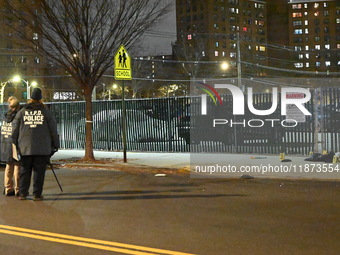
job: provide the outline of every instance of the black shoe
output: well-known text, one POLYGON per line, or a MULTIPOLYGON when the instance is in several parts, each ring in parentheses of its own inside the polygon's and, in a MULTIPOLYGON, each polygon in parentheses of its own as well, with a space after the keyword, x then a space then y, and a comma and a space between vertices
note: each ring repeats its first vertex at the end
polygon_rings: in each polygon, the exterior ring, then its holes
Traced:
POLYGON ((20 195, 19 196, 19 200, 26 200, 26 196, 20 195))
POLYGON ((33 197, 33 201, 42 201, 43 200, 43 196, 39 195, 41 196, 35 196, 33 197))
POLYGON ((9 191, 11 192, 7 192, 6 195, 7 196, 15 196, 15 191, 9 191))

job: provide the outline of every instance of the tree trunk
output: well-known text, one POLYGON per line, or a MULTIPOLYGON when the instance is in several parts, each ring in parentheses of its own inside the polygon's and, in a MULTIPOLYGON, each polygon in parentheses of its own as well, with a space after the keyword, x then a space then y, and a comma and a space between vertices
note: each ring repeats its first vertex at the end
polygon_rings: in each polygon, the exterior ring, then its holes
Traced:
POLYGON ((87 89, 84 91, 85 95, 85 119, 86 117, 85 129, 86 133, 85 134, 85 155, 83 159, 84 160, 90 161, 94 161, 95 160, 93 150, 92 130, 93 123, 92 112, 92 91, 91 89, 87 89))

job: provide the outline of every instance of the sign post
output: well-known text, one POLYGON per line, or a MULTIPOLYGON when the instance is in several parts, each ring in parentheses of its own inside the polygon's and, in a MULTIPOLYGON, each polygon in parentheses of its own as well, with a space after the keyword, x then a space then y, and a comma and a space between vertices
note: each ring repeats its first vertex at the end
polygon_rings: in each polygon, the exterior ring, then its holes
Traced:
POLYGON ((117 51, 114 57, 114 74, 115 80, 122 80, 122 135, 123 149, 124 163, 128 162, 127 161, 127 153, 126 124, 126 116, 125 95, 125 80, 132 80, 131 58, 129 54, 123 45, 121 45, 117 51))

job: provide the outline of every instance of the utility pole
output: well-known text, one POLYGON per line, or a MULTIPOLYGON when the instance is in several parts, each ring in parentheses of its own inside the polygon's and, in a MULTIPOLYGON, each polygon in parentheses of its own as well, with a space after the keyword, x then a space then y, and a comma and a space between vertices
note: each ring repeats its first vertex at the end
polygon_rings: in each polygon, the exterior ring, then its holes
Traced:
MULTIPOLYGON (((242 86, 242 82, 241 77, 242 79, 241 62, 241 57, 240 40, 240 35, 241 34, 237 33, 237 70, 238 86, 244 93, 242 86)), ((237 135, 236 125, 234 125, 234 139, 235 139, 233 151, 235 153, 237 153, 238 146, 238 142, 237 135)), ((233 116, 235 123, 236 121, 236 115, 233 116)))
POLYGON ((320 125, 318 117, 319 113, 319 89, 316 88, 314 91, 314 110, 315 114, 314 121, 314 153, 318 152, 319 150, 319 129, 320 125))
POLYGON ((241 77, 242 79, 242 73, 241 58, 240 41, 240 35, 241 34, 237 33, 237 71, 238 83, 238 87, 243 90, 242 87, 242 82, 241 77))

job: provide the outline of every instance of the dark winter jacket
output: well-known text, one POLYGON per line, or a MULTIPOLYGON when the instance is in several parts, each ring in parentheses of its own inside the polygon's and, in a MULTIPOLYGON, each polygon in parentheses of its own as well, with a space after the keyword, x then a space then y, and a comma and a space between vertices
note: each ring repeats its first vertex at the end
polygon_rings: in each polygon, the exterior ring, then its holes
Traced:
POLYGON ((14 161, 12 155, 12 122, 18 111, 14 110, 15 111, 10 110, 5 114, 1 127, 1 161, 6 162, 12 162, 14 161))
POLYGON ((26 106, 20 110, 14 119, 13 124, 12 142, 17 145, 20 155, 24 156, 35 155, 51 155, 53 151, 59 149, 59 142, 56 122, 51 112, 45 108, 43 104, 37 103, 31 103, 26 106))

